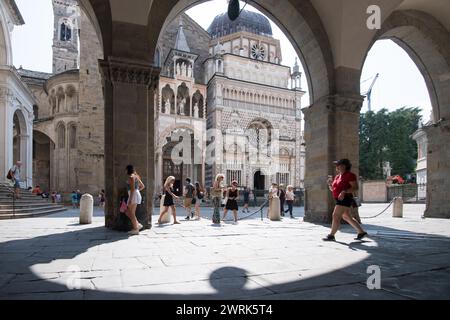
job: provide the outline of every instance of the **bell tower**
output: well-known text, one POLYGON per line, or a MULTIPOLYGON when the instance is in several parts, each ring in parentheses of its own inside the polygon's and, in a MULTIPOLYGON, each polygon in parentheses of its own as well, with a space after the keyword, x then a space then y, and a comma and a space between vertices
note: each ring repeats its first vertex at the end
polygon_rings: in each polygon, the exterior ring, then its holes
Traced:
POLYGON ((80 9, 76 0, 52 0, 54 15, 53 57, 53 73, 57 74, 68 70, 79 69, 79 33, 80 13, 80 9))

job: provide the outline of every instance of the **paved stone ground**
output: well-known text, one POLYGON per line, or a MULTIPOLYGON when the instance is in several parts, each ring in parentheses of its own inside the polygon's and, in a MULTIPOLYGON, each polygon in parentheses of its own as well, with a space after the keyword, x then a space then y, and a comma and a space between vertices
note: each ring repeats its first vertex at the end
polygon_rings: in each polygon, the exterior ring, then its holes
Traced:
MULTIPOLYGON (((354 241, 354 232, 347 226, 340 231, 337 243, 324 243, 320 240, 329 230, 327 226, 306 223, 300 218, 303 214, 302 209, 296 209, 297 220, 287 219, 281 222, 254 219, 241 221, 238 225, 226 224, 214 228, 209 220, 183 222, 176 226, 155 227, 134 237, 104 229, 102 213, 97 209, 93 225, 79 226, 76 211, 40 218, 0 221, 0 299, 7 299, 278 299, 450 299, 450 220, 421 219, 424 205, 406 205, 404 219, 393 219, 390 210, 380 218, 363 220, 371 238, 363 242, 354 241), (367 269, 371 264, 381 267, 381 290, 369 290, 366 285, 368 276, 367 269)), ((385 205, 364 205, 360 216, 370 216, 380 211, 385 205)))

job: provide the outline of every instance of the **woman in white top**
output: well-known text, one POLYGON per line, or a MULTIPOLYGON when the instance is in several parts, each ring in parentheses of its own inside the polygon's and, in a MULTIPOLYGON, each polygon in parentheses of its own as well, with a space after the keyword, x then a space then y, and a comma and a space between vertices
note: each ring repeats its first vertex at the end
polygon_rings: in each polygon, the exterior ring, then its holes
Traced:
POLYGON ((145 186, 142 182, 140 176, 136 172, 132 165, 127 165, 126 169, 128 177, 127 186, 129 196, 128 199, 126 215, 130 218, 132 225, 132 230, 128 233, 131 235, 138 235, 140 230, 144 227, 137 221, 136 212, 137 206, 142 203, 142 197, 140 191, 145 190, 145 186))
POLYGON ((293 186, 289 185, 287 188, 286 195, 286 201, 289 209, 284 212, 287 213, 289 212, 290 214, 291 219, 293 219, 294 218, 293 213, 293 206, 295 199, 294 189, 293 186))
POLYGON ((280 204, 280 200, 278 196, 278 184, 274 182, 269 190, 269 203, 268 218, 271 220, 281 220, 280 204))

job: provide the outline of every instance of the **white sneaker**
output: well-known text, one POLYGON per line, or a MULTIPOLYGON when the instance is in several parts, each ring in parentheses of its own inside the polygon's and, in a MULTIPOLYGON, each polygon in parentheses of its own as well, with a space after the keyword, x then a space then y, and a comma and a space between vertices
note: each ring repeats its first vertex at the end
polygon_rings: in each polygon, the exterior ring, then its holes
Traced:
POLYGON ((143 225, 139 223, 138 224, 139 230, 142 230, 143 229, 143 225))
POLYGON ((139 230, 132 230, 128 232, 128 234, 133 236, 134 235, 139 235, 139 230))

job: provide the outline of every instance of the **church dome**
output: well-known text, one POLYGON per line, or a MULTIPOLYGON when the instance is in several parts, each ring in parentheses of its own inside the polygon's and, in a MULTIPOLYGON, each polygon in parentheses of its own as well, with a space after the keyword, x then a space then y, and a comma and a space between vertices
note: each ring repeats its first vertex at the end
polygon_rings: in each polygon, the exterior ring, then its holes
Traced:
POLYGON ((254 12, 243 10, 238 18, 234 21, 230 20, 227 13, 224 13, 217 16, 215 18, 210 26, 207 31, 213 39, 216 38, 221 37, 241 31, 245 31, 253 33, 260 35, 273 36, 271 25, 269 21, 266 17, 261 14, 254 12))

